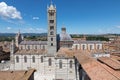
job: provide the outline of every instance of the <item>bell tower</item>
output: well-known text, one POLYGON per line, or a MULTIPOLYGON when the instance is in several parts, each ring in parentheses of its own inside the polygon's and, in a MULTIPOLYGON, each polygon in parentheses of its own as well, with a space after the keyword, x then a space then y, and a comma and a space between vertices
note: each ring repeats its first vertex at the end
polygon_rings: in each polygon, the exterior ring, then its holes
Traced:
POLYGON ((57 34, 57 30, 55 29, 57 29, 56 24, 56 8, 52 3, 52 1, 50 5, 47 9, 48 21, 48 44, 47 42, 48 46, 48 54, 50 55, 54 55, 56 53, 57 49, 57 37, 56 39, 57 34))
POLYGON ((21 35, 20 30, 19 31, 15 37, 16 48, 17 46, 18 48, 18 46, 23 39, 23 36, 21 35))

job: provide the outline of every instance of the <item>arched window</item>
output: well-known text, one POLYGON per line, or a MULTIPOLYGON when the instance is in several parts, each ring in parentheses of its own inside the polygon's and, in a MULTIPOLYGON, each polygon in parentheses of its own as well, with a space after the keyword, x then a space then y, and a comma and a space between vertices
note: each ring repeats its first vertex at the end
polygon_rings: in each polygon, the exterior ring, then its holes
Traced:
POLYGON ((48 14, 50 15, 48 16, 54 16, 54 12, 52 12, 48 14))
POLYGON ((51 41, 53 41, 53 38, 51 38, 51 41))
POLYGON ((52 65, 52 61, 50 57, 48 60, 48 65, 51 66, 52 65))
POLYGON ((60 60, 59 63, 59 68, 62 68, 62 60, 60 60))
POLYGON ((100 49, 100 45, 97 45, 97 49, 100 49))
POLYGON ((90 44, 90 50, 94 49, 93 48, 92 44, 91 46, 90 44))
POLYGON ((41 56, 41 63, 43 63, 43 56, 41 56))
POLYGON ((32 56, 32 62, 35 63, 35 56, 32 56))
POLYGON ((30 50, 30 46, 28 44, 28 50, 30 50))
POLYGON ((20 57, 16 56, 16 62, 19 63, 19 58, 20 57))
POLYGON ((45 45, 43 45, 43 50, 45 50, 45 45))
POLYGON ((54 30, 54 26, 50 26, 50 30, 54 30))
POLYGON ((51 46, 53 46, 53 43, 51 43, 51 46))
POLYGON ((70 68, 72 68, 73 61, 70 61, 70 68))
POLYGON ((78 48, 78 45, 75 45, 75 50, 79 49, 78 48))
POLYGON ((51 20, 48 22, 53 23, 54 23, 54 20, 51 20))
POLYGON ((27 56, 24 56, 24 61, 26 64, 27 60, 27 56))
POLYGON ((41 45, 39 45, 39 46, 41 50, 41 45))
POLYGON ((36 44, 35 49, 37 49, 37 45, 36 44))
POLYGON ((55 33, 52 31, 51 30, 50 35, 53 35, 55 33))
POLYGON ((82 45, 82 49, 85 50, 85 45, 82 45))

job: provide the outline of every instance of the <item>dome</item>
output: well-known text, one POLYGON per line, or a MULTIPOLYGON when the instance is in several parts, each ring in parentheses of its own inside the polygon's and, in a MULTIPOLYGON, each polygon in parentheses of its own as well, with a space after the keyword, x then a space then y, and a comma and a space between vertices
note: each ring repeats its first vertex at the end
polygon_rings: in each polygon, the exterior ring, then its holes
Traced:
POLYGON ((60 35, 60 41, 72 41, 72 39, 70 35, 66 33, 66 28, 64 27, 62 27, 61 30, 62 31, 60 35))
POLYGON ((60 41, 71 41, 72 40, 70 35, 66 33, 61 33, 60 36, 60 41))

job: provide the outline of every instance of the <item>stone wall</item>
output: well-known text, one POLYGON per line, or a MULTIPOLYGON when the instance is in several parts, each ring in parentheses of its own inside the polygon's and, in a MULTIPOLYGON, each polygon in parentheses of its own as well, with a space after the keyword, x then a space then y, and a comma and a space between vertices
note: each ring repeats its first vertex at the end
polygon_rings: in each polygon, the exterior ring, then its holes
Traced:
POLYGON ((103 49, 103 45, 101 44, 93 44, 89 43, 91 44, 73 44, 72 48, 76 50, 102 50, 103 49), (84 47, 83 48, 83 46, 84 46, 84 47))
POLYGON ((76 80, 76 74, 75 67, 75 63, 73 58, 56 58, 55 63, 56 64, 55 71, 55 78, 61 80, 76 80), (72 61, 72 67, 70 67, 70 61, 72 61), (60 60, 62 62, 62 66, 60 66, 60 60))
POLYGON ((25 49, 47 49, 47 45, 19 45, 19 48, 20 50, 25 49))
POLYGON ((27 70, 31 68, 33 68, 37 70, 37 72, 39 75, 39 76, 43 77, 41 76, 45 76, 45 78, 43 79, 50 80, 56 79, 71 80, 76 80, 76 74, 75 67, 75 63, 73 58, 56 58, 53 56, 34 55, 14 55, 14 58, 15 62, 12 67, 12 70, 27 70), (60 68, 60 66, 59 62, 62 61, 62 68, 60 68), (27 62, 25 62, 24 57, 26 56, 27 58, 27 62), (17 62, 16 57, 19 57, 19 62, 17 62), (33 56, 35 57, 35 62, 33 62, 33 56), (43 62, 41 62, 41 57, 43 57, 43 62), (72 62, 72 66, 70 68, 70 62, 72 62), (51 63, 49 63, 50 61, 48 60, 51 60, 51 63))

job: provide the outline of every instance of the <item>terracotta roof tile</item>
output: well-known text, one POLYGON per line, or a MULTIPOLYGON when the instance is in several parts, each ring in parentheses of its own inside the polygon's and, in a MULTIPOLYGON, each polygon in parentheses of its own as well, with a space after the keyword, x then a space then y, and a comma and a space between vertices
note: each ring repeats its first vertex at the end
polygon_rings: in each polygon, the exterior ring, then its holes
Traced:
MULTIPOLYGON (((119 80, 119 77, 117 77, 112 74, 102 66, 100 64, 100 62, 99 62, 87 55, 83 53, 76 53, 75 56, 80 64, 81 64, 82 67, 90 78, 92 80, 119 80)), ((118 74, 117 76, 119 76, 118 74)))
POLYGON ((114 60, 108 57, 102 57, 97 59, 99 60, 110 67, 116 70, 120 70, 120 62, 119 62, 116 60, 114 60))
POLYGON ((106 65, 105 65, 101 63, 100 65, 103 67, 105 68, 103 69, 105 69, 110 72, 110 73, 116 77, 120 80, 120 71, 116 71, 112 69, 106 65))
POLYGON ((57 53, 57 57, 73 57, 74 55, 74 51, 72 49, 66 48, 60 48, 58 52, 57 53))
POLYGON ((120 57, 118 56, 111 55, 110 57, 116 60, 120 61, 120 57))
POLYGON ((14 54, 29 54, 27 55, 32 54, 46 54, 48 52, 45 50, 40 50, 42 49, 37 50, 29 49, 31 50, 27 50, 23 49, 25 50, 19 50, 14 54))
POLYGON ((0 71, 0 80, 29 80, 27 79, 31 77, 30 76, 36 71, 33 69, 31 69, 27 71, 22 70, 20 71, 0 71))

